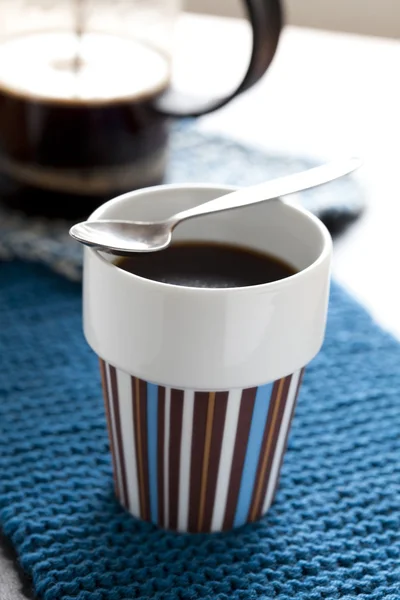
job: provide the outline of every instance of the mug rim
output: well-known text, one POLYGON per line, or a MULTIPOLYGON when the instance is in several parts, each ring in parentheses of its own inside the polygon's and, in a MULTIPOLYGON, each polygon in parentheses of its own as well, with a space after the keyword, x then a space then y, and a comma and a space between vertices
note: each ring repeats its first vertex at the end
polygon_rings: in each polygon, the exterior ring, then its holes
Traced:
MULTIPOLYGON (((120 276, 139 284, 151 286, 154 290, 184 294, 202 294, 206 295, 217 294, 248 293, 254 291, 272 292, 292 284, 294 280, 307 275, 311 271, 315 269, 328 258, 332 250, 332 238, 325 224, 315 215, 303 207, 287 203, 280 197, 269 202, 279 201, 283 203, 290 209, 305 216, 312 224, 321 236, 322 248, 317 258, 308 266, 282 279, 255 285, 226 288, 214 288, 180 285, 162 282, 143 277, 120 268, 116 264, 105 259, 99 250, 86 246, 85 251, 92 253, 100 260, 106 269, 119 269, 120 276)), ((131 191, 115 197, 102 204, 92 212, 88 218, 89 221, 98 220, 105 217, 101 213, 108 208, 130 197, 148 195, 168 189, 217 189, 229 192, 246 187, 223 184, 199 183, 162 184, 131 191)))

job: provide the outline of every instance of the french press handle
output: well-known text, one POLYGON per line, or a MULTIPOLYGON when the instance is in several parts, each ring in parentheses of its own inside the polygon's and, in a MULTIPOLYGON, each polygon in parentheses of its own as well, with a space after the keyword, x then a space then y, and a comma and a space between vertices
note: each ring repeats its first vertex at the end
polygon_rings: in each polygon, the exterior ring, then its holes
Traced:
POLYGON ((172 88, 168 90, 158 98, 155 106, 157 110, 165 115, 176 117, 195 117, 211 112, 225 105, 235 97, 255 84, 267 70, 271 63, 276 51, 283 24, 283 15, 280 0, 245 0, 248 17, 252 28, 252 50, 249 65, 242 81, 234 91, 223 97, 213 97, 207 100, 197 98, 172 88))

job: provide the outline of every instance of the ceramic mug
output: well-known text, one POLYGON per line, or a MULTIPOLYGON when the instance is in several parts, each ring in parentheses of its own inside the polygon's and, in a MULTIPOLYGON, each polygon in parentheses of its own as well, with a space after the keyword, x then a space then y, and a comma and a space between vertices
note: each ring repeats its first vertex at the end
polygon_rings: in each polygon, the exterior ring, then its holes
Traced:
MULTIPOLYGON (((317 218, 305 210, 277 199, 266 203, 191 220, 180 225, 174 233, 174 240, 206 240, 238 244, 274 255, 294 266, 298 272, 282 280, 250 287, 213 289, 184 287, 148 280, 116 267, 111 257, 89 248, 84 249, 84 332, 89 345, 99 355, 111 449, 116 493, 122 505, 135 516, 172 530, 198 532, 226 530, 259 518, 267 511, 273 500, 304 368, 320 349, 324 338, 329 290, 332 243, 327 229, 317 218)), ((214 185, 164 185, 128 193, 104 204, 91 215, 91 219, 159 219, 229 192, 232 188, 214 185)))

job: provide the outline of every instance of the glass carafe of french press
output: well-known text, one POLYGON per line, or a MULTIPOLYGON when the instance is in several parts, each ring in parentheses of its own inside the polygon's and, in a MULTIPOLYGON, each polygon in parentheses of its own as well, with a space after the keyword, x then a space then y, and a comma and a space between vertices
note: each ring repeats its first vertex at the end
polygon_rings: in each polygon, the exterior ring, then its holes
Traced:
POLYGON ((27 212, 70 217, 84 216, 106 199, 136 188, 162 183, 165 170, 170 116, 194 116, 215 110, 255 83, 266 71, 274 55, 282 26, 282 18, 279 0, 245 0, 253 32, 253 47, 249 66, 244 79, 227 98, 211 98, 205 102, 183 95, 171 87, 173 33, 180 6, 179 0, 0 0, 0 200, 27 212))

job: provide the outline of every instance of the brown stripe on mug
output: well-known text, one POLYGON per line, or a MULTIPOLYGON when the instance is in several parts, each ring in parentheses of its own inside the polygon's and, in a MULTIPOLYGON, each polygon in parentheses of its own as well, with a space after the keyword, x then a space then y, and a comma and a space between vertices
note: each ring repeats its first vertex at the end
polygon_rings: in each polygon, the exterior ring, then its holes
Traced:
POLYGON ((206 428, 205 435, 201 482, 200 495, 198 520, 197 531, 201 532, 203 525, 205 502, 209 467, 210 451, 214 416, 215 404, 215 392, 210 392, 208 402, 206 428))
POLYGON ((280 476, 285 454, 287 448, 290 431, 296 407, 299 394, 304 376, 305 368, 303 367, 300 372, 296 391, 295 396, 287 429, 280 459, 280 462, 276 480, 272 496, 271 505, 273 501, 274 502, 277 491, 279 484, 280 476))
POLYGON ((112 462, 114 486, 116 495, 119 500, 120 498, 119 482, 118 479, 116 461, 116 447, 113 433, 113 429, 112 425, 111 416, 110 400, 108 390, 108 382, 106 370, 106 365, 103 359, 99 358, 99 361, 104 400, 106 416, 108 434, 109 438, 112 462))
POLYGON ((184 394, 183 390, 171 389, 170 404, 170 419, 169 428, 170 432, 169 443, 169 462, 168 466, 169 482, 169 528, 173 529, 177 529, 178 519, 179 491, 180 460, 181 456, 182 421, 183 417, 183 404, 184 394))
POLYGON ((249 435, 257 388, 248 388, 242 392, 236 437, 231 469, 230 479, 223 526, 223 530, 232 529, 238 499, 243 469, 247 448, 248 439, 249 435))
POLYGON ((208 466, 208 473, 204 504, 201 522, 199 525, 199 531, 205 532, 210 531, 216 490, 220 457, 224 430, 226 411, 229 393, 227 392, 216 392, 215 397, 214 415, 212 427, 208 466))
POLYGON ((116 371, 115 367, 109 365, 109 369, 111 386, 113 403, 113 408, 118 451, 122 483, 121 503, 128 509, 130 508, 129 503, 129 498, 127 486, 127 481, 125 457, 123 445, 122 432, 119 404, 118 389, 116 371))
POLYGON ((158 407, 157 440, 157 482, 158 504, 158 525, 161 527, 166 527, 164 516, 164 442, 165 420, 165 387, 159 386, 158 389, 158 407))
POLYGON ((140 381, 137 377, 132 377, 131 380, 132 393, 134 430, 135 432, 135 447, 137 464, 140 512, 140 516, 143 520, 147 520, 147 515, 146 510, 144 465, 144 460, 142 451, 143 447, 143 442, 142 437, 143 433, 141 423, 142 423, 141 412, 141 405, 140 396, 141 390, 140 381))
POLYGON ((249 511, 248 520, 253 521, 261 516, 265 496, 274 452, 279 433, 280 426, 284 410, 285 403, 291 380, 291 376, 276 381, 273 388, 267 419, 262 442, 252 499, 249 511))
POLYGON ((192 532, 196 532, 198 527, 198 518, 200 502, 200 495, 202 479, 204 448, 207 420, 209 392, 195 392, 194 399, 193 421, 192 440, 191 454, 190 475, 189 506, 188 531, 192 532))

